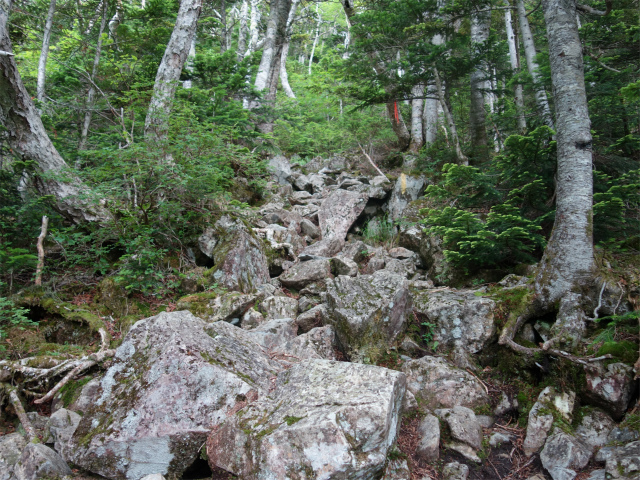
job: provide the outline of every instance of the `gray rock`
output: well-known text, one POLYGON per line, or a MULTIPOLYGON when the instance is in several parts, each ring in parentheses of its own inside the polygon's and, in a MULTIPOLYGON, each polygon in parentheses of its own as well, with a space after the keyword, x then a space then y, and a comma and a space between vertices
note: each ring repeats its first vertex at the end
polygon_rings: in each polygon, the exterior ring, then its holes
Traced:
POLYGON ((431 323, 435 324, 433 339, 442 345, 463 350, 469 353, 477 353, 495 334, 494 314, 495 302, 491 299, 475 295, 475 291, 467 290, 447 290, 436 291, 412 290, 414 309, 427 317, 431 323))
POLYGON ((614 419, 619 420, 625 413, 629 405, 634 390, 633 369, 629 366, 623 363, 615 363, 607 366, 606 369, 602 367, 586 370, 587 388, 585 394, 592 403, 600 407, 612 416, 614 419))
POLYGON ((400 410, 405 389, 405 379, 403 374, 374 366, 322 360, 309 360, 297 364, 278 375, 272 393, 249 405, 236 415, 229 416, 220 428, 213 430, 207 441, 207 453, 211 465, 224 469, 246 480, 273 478, 378 478, 382 476, 387 455, 397 436, 400 410))
POLYGON ((11 434, 0 436, 0 480, 9 480, 13 473, 15 465, 19 460, 23 451, 27 444, 26 439, 20 434, 16 432, 11 434))
POLYGON ((498 433, 493 433, 490 438, 489 441, 490 446, 494 447, 494 448, 498 447, 503 444, 511 443, 511 436, 508 435, 503 433, 497 432, 498 433))
POLYGON ((461 464, 457 462, 452 462, 445 465, 442 472, 443 478, 445 480, 467 480, 469 473, 469 469, 467 465, 461 464))
POLYGON ((497 416, 501 416, 509 412, 517 411, 518 406, 518 402, 516 398, 511 398, 502 391, 501 399, 500 401, 494 410, 494 414, 497 416))
POLYGON ((617 426, 612 429, 607 438, 607 443, 628 443, 640 439, 640 432, 637 430, 633 430, 627 427, 619 428, 621 427, 617 426))
POLYGON ((298 312, 303 313, 309 310, 318 304, 318 299, 311 296, 304 295, 298 298, 298 312))
POLYGON ((296 318, 298 311, 298 301, 294 298, 283 296, 269 296, 260 303, 259 308, 266 320, 292 318, 296 318))
POLYGON ((29 443, 22 452, 20 458, 14 468, 14 477, 18 480, 55 479, 59 479, 67 475, 71 475, 72 471, 58 453, 43 444, 37 443, 29 443))
POLYGON ((327 310, 325 304, 320 304, 301 314, 295 319, 301 333, 305 333, 314 328, 324 325, 327 319, 327 310))
POLYGON ((404 174, 401 174, 396 183, 388 205, 389 215, 389 219, 396 220, 400 219, 409 202, 414 201, 423 193, 425 185, 425 177, 420 177, 408 176, 404 174))
POLYGON ((395 460, 389 460, 385 469, 385 473, 381 480, 411 480, 411 472, 407 460, 403 459, 397 459, 395 460))
POLYGON ((368 358, 372 363, 406 328, 406 316, 412 311, 407 279, 385 272, 378 272, 373 275, 364 275, 357 278, 342 276, 327 280, 327 306, 330 320, 335 327, 339 340, 353 361, 362 361, 368 358))
POLYGON ((339 257, 349 259, 357 263, 361 263, 365 259, 368 252, 373 248, 368 246, 363 242, 359 240, 357 241, 353 241, 346 244, 343 249, 340 253, 339 257))
POLYGON ((535 453, 544 445, 553 424, 553 413, 562 417, 571 424, 571 417, 575 397, 575 393, 571 392, 565 393, 558 393, 551 387, 546 387, 540 394, 536 402, 529 413, 526 436, 523 444, 523 448, 526 455, 530 456, 535 453))
POLYGON ((334 275, 343 275, 347 276, 354 277, 359 273, 359 269, 357 263, 349 258, 343 257, 338 256, 331 259, 331 273, 334 275))
POLYGON ((426 356, 419 359, 405 362, 402 367, 403 372, 407 375, 407 387, 424 406, 431 409, 440 408, 452 408, 456 406, 478 407, 489 403, 489 399, 482 385, 474 376, 463 370, 459 369, 448 363, 445 358, 426 356))
POLYGON ((263 315, 259 312, 251 308, 244 314, 241 320, 241 328, 248 330, 254 329, 266 321, 263 315))
POLYGON ((331 272, 331 267, 329 259, 317 259, 298 263, 289 269, 279 277, 280 282, 286 287, 298 290, 302 289, 307 285, 326 278, 330 276, 331 272))
POLYGON ((406 335, 400 344, 400 350, 405 352, 411 355, 416 355, 424 351, 423 350, 422 347, 412 338, 406 335))
POLYGON ((216 232, 212 227, 208 227, 198 239, 198 244, 200 251, 208 257, 213 259, 213 251, 218 242, 216 232))
POLYGON ((482 463, 482 461, 477 454, 475 449, 465 443, 453 442, 445 444, 445 447, 458 453, 468 460, 478 464, 482 463))
POLYGON ((366 205, 367 201, 367 195, 340 189, 331 193, 323 202, 318 213, 318 218, 322 240, 304 250, 307 253, 329 257, 334 255, 341 251, 344 246, 347 233, 366 205))
POLYGON ((435 414, 448 424, 452 438, 468 444, 472 447, 477 450, 481 449, 482 445, 482 428, 477 420, 474 412, 468 408, 460 406, 456 406, 451 409, 436 409, 435 414))
POLYGON ((46 442, 54 444, 54 448, 58 453, 62 455, 81 420, 81 416, 75 412, 63 408, 55 412, 49 419, 47 426, 52 438, 52 442, 46 442))
POLYGON ((283 156, 279 155, 270 159, 266 167, 271 171, 277 182, 281 185, 288 185, 292 175, 291 165, 288 159, 283 156))
POLYGON ((593 449, 599 448, 605 445, 609 434, 615 425, 610 416, 599 410, 592 410, 584 415, 580 424, 575 431, 576 436, 593 449))
POLYGON ((95 473, 114 479, 130 479, 156 473, 179 476, 195 459, 210 430, 221 423, 248 397, 264 395, 271 387, 270 379, 282 369, 281 365, 267 355, 246 331, 224 322, 209 324, 185 311, 160 314, 138 322, 133 326, 116 352, 113 363, 101 380, 101 394, 93 406, 86 411, 65 452, 65 459, 95 473))
POLYGON ((267 283, 270 279, 267 259, 265 253, 263 242, 247 229, 241 221, 233 221, 227 217, 223 217, 215 224, 219 237, 218 243, 214 249, 212 255, 215 265, 206 275, 210 280, 230 290, 250 293, 254 291, 259 284, 267 283))
POLYGON ((100 378, 93 378, 83 386, 77 399, 71 403, 68 407, 69 410, 83 414, 95 403, 100 394, 100 378))
POLYGON ((275 349, 276 352, 281 352, 282 356, 279 359, 281 363, 287 362, 291 362, 291 359, 297 360, 314 358, 330 360, 335 360, 337 347, 335 331, 331 325, 321 327, 317 327, 288 341, 283 345, 275 349))
POLYGON ((592 471, 590 475, 585 479, 588 480, 606 480, 605 471, 605 469, 598 469, 600 470, 596 470, 592 471))
POLYGON ((492 416, 486 415, 476 415, 476 418, 478 422, 482 428, 490 428, 492 427, 494 423, 494 419, 492 416))
POLYGON ((420 439, 416 451, 416 455, 422 460, 426 462, 431 462, 436 461, 439 457, 440 431, 440 424, 438 418, 433 415, 427 414, 420 423, 418 430, 418 434, 420 439))
POLYGON ((203 319, 210 322, 221 321, 230 321, 234 318, 240 318, 255 304, 258 298, 257 294, 245 294, 238 292, 226 292, 211 300, 209 304, 210 312, 208 316, 203 315, 203 319))
POLYGON ((624 446, 615 448, 607 459, 605 468, 607 477, 609 479, 632 480, 637 480, 640 476, 640 441, 635 441, 624 446))
POLYGON ((314 223, 307 219, 303 219, 300 224, 301 232, 313 239, 320 238, 320 231, 318 227, 314 223))
POLYGON ((282 350, 284 345, 289 341, 296 338, 297 326, 294 319, 290 318, 279 318, 269 320, 255 328, 243 333, 243 338, 251 340, 261 347, 269 352, 277 350, 282 350))
POLYGON ((163 475, 159 474, 150 474, 152 475, 147 475, 141 479, 139 480, 165 480, 165 478, 163 475))
POLYGON ((577 438, 557 429, 553 434, 548 438, 540 455, 540 457, 543 467, 547 470, 554 480, 563 480, 567 478, 575 478, 577 470, 580 470, 587 465, 591 457, 592 449, 577 438))
POLYGON ((416 273, 416 269, 414 260, 408 259, 400 259, 390 258, 392 259, 385 260, 384 269, 392 273, 400 275, 408 279, 413 278, 416 273))

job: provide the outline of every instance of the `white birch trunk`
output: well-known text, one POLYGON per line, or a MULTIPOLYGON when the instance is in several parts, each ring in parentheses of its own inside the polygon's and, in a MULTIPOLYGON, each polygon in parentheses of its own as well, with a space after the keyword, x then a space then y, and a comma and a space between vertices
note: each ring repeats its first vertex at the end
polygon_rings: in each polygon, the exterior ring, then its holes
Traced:
POLYGON ((533 80, 535 93, 536 102, 539 114, 546 125, 553 129, 555 129, 546 93, 541 81, 538 71, 538 66, 535 60, 536 52, 532 32, 526 14, 524 0, 516 0, 520 29, 528 70, 533 80))
POLYGON ((89 130, 92 117, 92 112, 94 104, 94 99, 96 91, 94 83, 98 68, 101 54, 102 40, 102 35, 106 26, 107 10, 107 5, 106 2, 103 6, 103 13, 97 41, 96 52, 94 58, 90 80, 91 80, 87 96, 86 107, 78 148, 79 151, 85 150, 89 130))
POLYGON ((321 18, 318 12, 318 3, 316 3, 316 15, 317 19, 315 36, 314 39, 309 59, 308 66, 308 75, 311 76, 312 72, 312 67, 315 51, 319 37, 321 21, 321 18))
POLYGON ((260 20, 261 14, 259 7, 260 3, 260 0, 251 0, 251 10, 249 28, 249 45, 245 53, 245 58, 249 56, 257 49, 258 39, 258 24, 260 20))
POLYGON ((272 0, 271 9, 267 25, 267 29, 264 43, 263 52, 256 77, 254 85, 257 91, 263 91, 268 85, 270 75, 275 61, 277 45, 276 43, 277 39, 280 18, 279 11, 279 7, 284 0, 272 0))
POLYGON ((461 165, 468 165, 468 159, 462 151, 460 144, 455 122, 446 102, 443 86, 438 72, 434 68, 434 76, 436 84, 436 88, 440 103, 442 109, 449 128, 449 132, 456 151, 456 157, 461 165))
MULTIPOLYGON (((89 198, 89 189, 69 170, 67 165, 53 145, 46 132, 29 94, 25 88, 12 55, 0 55, 0 119, 0 123, 4 128, 4 137, 15 154, 20 156, 23 160, 32 160, 34 164, 34 171, 31 179, 41 195, 49 195, 54 196, 57 210, 66 217, 76 222, 89 221, 107 221, 111 215, 100 206, 92 204, 89 198)), ((12 46, 6 26, 11 6, 11 0, 0 0, 0 51, 12 53, 12 46)))
POLYGON ((424 123, 424 138, 427 145, 433 144, 436 140, 437 136, 438 122, 438 105, 439 101, 437 95, 437 89, 435 84, 429 82, 426 89, 426 98, 424 102, 423 125, 424 123))
POLYGON ((91 19, 87 25, 86 29, 84 31, 84 36, 89 35, 93 27, 99 18, 101 18, 101 13, 103 12, 104 2, 106 0, 101 0, 97 7, 94 15, 91 19))
POLYGON ((552 83, 556 112, 556 132, 558 161, 557 178, 556 218, 550 240, 544 253, 536 280, 538 292, 544 296, 547 303, 554 303, 565 298, 573 297, 572 289, 580 285, 592 275, 593 264, 592 207, 593 196, 592 151, 592 141, 584 77, 582 49, 577 26, 575 0, 543 0, 543 5, 548 41, 552 83))
POLYGON ((108 29, 109 27, 109 35, 111 39, 115 42, 117 41, 117 29, 120 24, 122 20, 123 15, 122 11, 123 9, 122 4, 122 0, 116 0, 116 11, 114 15, 109 22, 108 29))
MULTIPOLYGON (((413 153, 417 153, 424 144, 423 127, 423 110, 424 98, 413 98, 411 102, 411 109, 412 113, 411 120, 411 141, 408 149, 413 153)), ((412 97, 423 97, 425 87, 421 84, 412 87, 412 97)))
POLYGON ((239 32, 238 36, 237 59, 238 63, 242 61, 246 52, 247 46, 247 42, 249 13, 249 5, 248 0, 243 0, 241 6, 239 14, 239 32))
MULTIPOLYGON (((187 58, 185 62, 184 69, 186 71, 190 74, 193 74, 196 54, 196 49, 197 31, 193 36, 193 37, 187 58)), ((188 79, 183 82, 183 88, 188 89, 192 88, 192 80, 188 79)))
POLYGON ((346 31, 344 45, 344 52, 342 56, 343 59, 347 59, 350 57, 351 35, 351 23, 345 11, 345 13, 347 30, 346 31))
POLYGON ((182 0, 173 31, 158 69, 155 81, 153 94, 150 103, 145 122, 145 139, 150 140, 157 140, 165 138, 168 130, 168 118, 170 113, 177 84, 196 32, 197 22, 202 7, 202 0, 182 0))
MULTIPOLYGON (((513 27, 511 9, 507 8, 505 11, 505 22, 509 52, 509 56, 511 68, 514 74, 520 73, 520 64, 517 47, 517 39, 513 27)), ((515 104, 517 116, 517 122, 519 133, 525 133, 527 126, 524 111, 524 101, 523 88, 521 84, 517 83, 515 87, 515 104)), ((509 2, 506 0, 506 6, 509 6, 509 2)))
POLYGON ((45 89, 46 67, 49 51, 51 31, 56 4, 56 0, 51 0, 50 3, 46 19, 43 35, 43 41, 38 65, 37 78, 37 92, 36 97, 39 102, 44 102, 45 94, 45 89))
POLYGON ((291 34, 294 20, 298 5, 300 0, 293 0, 287 21, 285 37, 280 60, 280 77, 283 89, 288 98, 296 98, 295 94, 292 89, 289 83, 286 67, 286 63, 289 50, 291 34))
POLYGON ((471 14, 471 43, 472 57, 477 63, 470 75, 471 96, 470 111, 470 125, 471 141, 472 145, 479 155, 484 155, 486 150, 487 140, 485 102, 485 95, 488 90, 488 73, 487 62, 477 60, 481 55, 481 51, 488 38, 489 34, 491 14, 490 10, 483 8, 471 14))

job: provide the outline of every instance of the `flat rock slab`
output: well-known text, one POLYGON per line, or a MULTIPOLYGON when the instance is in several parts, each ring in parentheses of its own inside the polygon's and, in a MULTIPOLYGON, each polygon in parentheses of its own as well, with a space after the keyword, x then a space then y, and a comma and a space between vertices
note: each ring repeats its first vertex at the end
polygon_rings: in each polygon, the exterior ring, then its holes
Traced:
POLYGON ((320 280, 323 280, 331 275, 331 267, 329 259, 318 259, 297 263, 279 277, 281 284, 288 288, 299 290, 310 284, 320 280))
POLYGON ((309 360, 297 364, 278 375, 274 389, 269 395, 249 405, 228 418, 224 424, 214 430, 207 440, 207 452, 210 465, 224 469, 246 480, 261 479, 322 479, 337 478, 362 479, 379 478, 384 470, 387 454, 397 435, 400 409, 405 391, 405 378, 402 373, 375 366, 320 360, 309 360))

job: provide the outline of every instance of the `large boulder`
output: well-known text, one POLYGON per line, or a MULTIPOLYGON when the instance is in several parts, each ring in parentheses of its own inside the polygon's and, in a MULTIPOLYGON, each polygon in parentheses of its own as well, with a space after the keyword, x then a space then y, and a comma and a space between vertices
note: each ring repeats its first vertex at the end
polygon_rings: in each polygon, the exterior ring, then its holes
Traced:
POLYGON ((101 395, 86 412, 64 452, 65 459, 92 472, 114 479, 137 480, 148 474, 158 473, 177 477, 193 463, 209 431, 228 417, 247 397, 265 395, 271 385, 269 379, 283 368, 256 344, 249 336, 249 332, 223 322, 209 324, 187 312, 166 313, 136 322, 117 351, 111 366, 101 381, 101 395))
POLYGON ((322 240, 306 248, 303 253, 327 257, 331 257, 341 251, 345 244, 345 240, 347 233, 355 221, 365 208, 368 198, 366 194, 337 189, 330 194, 323 202, 318 213, 318 219, 322 240))
POLYGON ((419 359, 411 360, 404 363, 401 370, 407 375, 407 388, 425 408, 435 409, 440 408, 452 408, 456 406, 463 406, 471 408, 479 407, 488 404, 490 400, 482 384, 471 374, 450 364, 445 358, 426 356, 419 359))
POLYGON ((67 447, 69 442, 75 431, 82 417, 78 413, 62 408, 53 413, 49 419, 47 426, 51 437, 51 441, 54 445, 54 449, 59 453, 62 454, 67 447))
POLYGON ((633 369, 629 366, 623 363, 616 363, 603 367, 595 367, 586 369, 586 378, 587 382, 586 397, 594 404, 600 407, 608 413, 615 419, 619 420, 625 413, 633 395, 635 384, 633 377, 633 369))
POLYGON ((267 167, 280 185, 288 185, 290 181, 292 172, 291 167, 289 160, 285 157, 281 155, 277 155, 269 160, 267 167))
POLYGON ((375 361, 404 330, 406 326, 406 318, 411 312, 411 302, 407 280, 401 276, 381 271, 371 275, 356 277, 339 276, 327 281, 327 304, 329 317, 335 328, 340 341, 353 361, 375 361))
POLYGON ((272 393, 250 404, 235 414, 227 417, 224 424, 213 430, 207 441, 207 454, 211 466, 223 469, 246 480, 261 479, 336 478, 365 479, 378 478, 382 475, 389 450, 394 443, 398 431, 400 410, 405 390, 405 379, 402 373, 374 366, 315 359, 299 363, 278 375, 272 393))
POLYGON ((331 267, 329 259, 320 259, 316 260, 312 260, 295 264, 278 278, 283 286, 297 290, 304 288, 308 284, 323 280, 331 275, 331 267))
POLYGON ((246 293, 253 292, 259 284, 267 283, 270 279, 268 265, 263 242, 239 220, 233 220, 228 217, 224 217, 216 222, 215 226, 218 236, 218 241, 212 252, 211 257, 215 263, 214 267, 207 271, 205 275, 211 283, 215 283, 230 290, 246 293))
POLYGON ((414 309, 421 315, 421 321, 424 319, 433 325, 433 340, 438 341, 440 345, 455 349, 459 349, 469 353, 478 353, 495 333, 494 314, 495 302, 491 299, 476 295, 475 291, 446 289, 426 290, 412 289, 414 309))
POLYGON ((588 463, 591 457, 591 448, 576 438, 560 430, 556 430, 547 440, 540 456, 541 461, 544 467, 549 473, 554 480, 572 480, 576 475, 576 471, 584 468, 588 463))
POLYGON ((14 476, 16 480, 38 480, 36 479, 50 480, 61 479, 66 476, 72 474, 72 471, 59 454, 52 449, 40 443, 29 443, 23 451, 19 459, 14 468, 14 476))

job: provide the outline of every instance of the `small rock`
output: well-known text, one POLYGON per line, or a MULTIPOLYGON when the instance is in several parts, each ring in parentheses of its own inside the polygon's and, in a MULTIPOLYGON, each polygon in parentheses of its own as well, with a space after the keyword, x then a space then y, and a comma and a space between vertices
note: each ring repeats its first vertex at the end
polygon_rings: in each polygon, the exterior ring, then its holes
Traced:
POLYGON ((611 443, 614 442, 618 444, 631 442, 640 439, 640 432, 626 427, 621 428, 617 426, 612 429, 607 438, 607 443, 611 443))
POLYGON ((301 333, 305 333, 314 328, 324 325, 327 317, 327 310, 325 304, 320 304, 301 314, 295 319, 301 333))
POLYGON ((417 255, 413 252, 405 248, 401 247, 397 247, 389 249, 388 253, 392 258, 401 259, 413 259, 417 255))
POLYGON ((599 410, 593 410, 584 415, 580 424, 575 431, 577 437, 587 444, 593 449, 599 448, 603 446, 607 443, 607 438, 615 425, 612 419, 605 413, 599 410))
POLYGON ((423 192, 425 184, 425 177, 417 177, 401 174, 396 183, 388 204, 389 216, 390 220, 398 220, 402 215, 409 202, 415 201, 423 192))
POLYGON ((241 327, 246 330, 250 330, 257 327, 266 321, 263 315, 259 312, 251 308, 244 314, 241 320, 241 327))
POLYGON ((476 415, 476 418, 478 422, 482 428, 491 428, 491 425, 492 427, 494 423, 494 419, 492 416, 486 415, 476 415))
POLYGON ((344 257, 335 257, 331 259, 331 273, 334 275, 343 275, 353 277, 357 276, 359 271, 358 266, 354 261, 348 258, 344 257))
POLYGON ((15 465, 21 457, 22 452, 28 443, 23 436, 17 432, 15 433, 0 436, 0 480, 9 480, 14 470, 15 465))
POLYGON ((503 392, 502 392, 500 401, 493 412, 497 416, 501 416, 507 413, 512 412, 516 412, 518 407, 518 402, 515 397, 512 399, 503 392))
POLYGON ((288 159, 282 155, 278 155, 269 160, 267 167, 272 173, 276 180, 280 185, 288 185, 292 174, 291 165, 288 159))
POLYGON ((416 449, 416 455, 422 460, 426 462, 431 462, 437 460, 439 457, 440 431, 440 424, 438 418, 433 415, 427 414, 421 422, 418 428, 418 433, 420 440, 416 449))
POLYGON ((629 405, 634 389, 633 368, 623 363, 615 363, 609 365, 605 368, 601 366, 598 370, 590 369, 586 370, 587 389, 585 393, 588 399, 594 404, 600 407, 612 416, 614 419, 619 420, 625 413, 629 405))
POLYGON ((418 405, 417 401, 415 397, 411 392, 407 390, 403 401, 403 412, 406 413, 413 412, 417 411, 418 407, 418 405))
POLYGON ((529 413, 526 436, 524 441, 523 448, 526 455, 529 456, 538 451, 544 444, 551 429, 553 422, 553 416, 552 411, 561 416, 570 423, 572 414, 575 396, 575 392, 558 393, 551 387, 546 387, 540 394, 537 401, 534 405, 529 413))
POLYGON ((296 318, 298 311, 298 301, 294 298, 283 296, 273 296, 265 298, 260 304, 259 307, 266 320, 289 318, 296 318))
POLYGON ((482 463, 482 460, 478 456, 473 448, 467 444, 463 443, 452 442, 445 445, 445 447, 449 449, 457 452, 467 459, 475 463, 482 463))
POLYGON ((320 238, 320 231, 318 227, 308 219, 303 219, 300 224, 301 232, 307 235, 313 239, 320 238))
POLYGON ((406 459, 399 459, 395 460, 389 460, 386 467, 384 475, 381 480, 411 480, 411 472, 409 468, 408 463, 406 459))
POLYGON ((218 238, 214 229, 208 226, 198 239, 198 245, 201 252, 209 258, 213 258, 213 252, 218 242, 218 238))
POLYGON ((563 480, 576 477, 576 470, 580 470, 588 464, 591 456, 591 448, 576 438, 562 431, 557 431, 548 438, 540 455, 541 463, 554 480, 563 480))
POLYGON ((510 443, 511 443, 511 437, 508 435, 501 433, 498 432, 491 435, 489 442, 490 446, 494 447, 498 447, 503 444, 510 443))
POLYGON ((280 282, 286 287, 298 290, 302 289, 307 285, 317 281, 325 279, 331 275, 331 267, 329 259, 318 259, 301 262, 296 264, 279 277, 280 282))
POLYGON ((606 461, 606 475, 608 479, 633 480, 640 478, 640 441, 636 441, 627 444, 626 446, 615 448, 606 461))
POLYGON ((400 350, 401 350, 411 355, 415 355, 423 351, 422 347, 414 340, 410 336, 405 336, 402 341, 400 345, 400 350))
POLYGON ((317 299, 310 296, 302 296, 298 298, 298 311, 299 313, 303 313, 309 310, 318 304, 318 303, 317 299))
POLYGON ((445 480, 467 480, 469 473, 469 468, 467 465, 461 464, 457 462, 452 462, 445 465, 442 472, 443 478, 445 480))
POLYGON ((435 414, 447 423, 449 427, 453 438, 468 444, 476 450, 480 450, 482 446, 482 428, 477 420, 474 412, 468 408, 460 406, 456 406, 451 409, 436 409, 435 414))
POLYGON ((303 190, 304 191, 298 191, 294 192, 289 196, 289 200, 292 205, 302 205, 306 204, 309 199, 313 198, 312 194, 308 192, 303 190))
POLYGON ((604 469, 598 469, 600 470, 596 470, 592 471, 590 475, 585 479, 588 480, 605 480, 606 478, 605 474, 606 470, 604 469))
POLYGON ((14 468, 14 475, 17 480, 30 480, 60 478, 67 475, 72 475, 72 471, 59 454, 52 449, 40 443, 29 443, 23 451, 17 463, 14 468))
POLYGON ((81 419, 81 416, 75 412, 63 408, 57 411, 50 417, 47 425, 53 440, 55 450, 62 455, 69 441, 73 435, 81 419))

